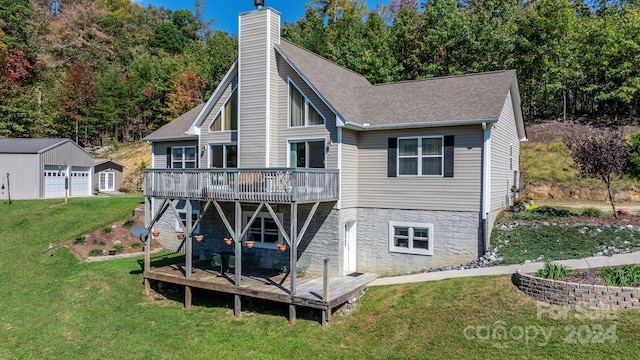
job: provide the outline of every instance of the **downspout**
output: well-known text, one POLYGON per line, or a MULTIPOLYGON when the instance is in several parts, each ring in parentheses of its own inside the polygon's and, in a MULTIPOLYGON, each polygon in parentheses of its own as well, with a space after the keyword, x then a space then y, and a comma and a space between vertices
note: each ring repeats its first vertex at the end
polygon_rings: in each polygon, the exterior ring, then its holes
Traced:
POLYGON ((489 239, 488 218, 490 211, 491 181, 491 125, 483 121, 482 128, 484 133, 482 171, 482 233, 483 249, 485 254, 489 249, 489 239))

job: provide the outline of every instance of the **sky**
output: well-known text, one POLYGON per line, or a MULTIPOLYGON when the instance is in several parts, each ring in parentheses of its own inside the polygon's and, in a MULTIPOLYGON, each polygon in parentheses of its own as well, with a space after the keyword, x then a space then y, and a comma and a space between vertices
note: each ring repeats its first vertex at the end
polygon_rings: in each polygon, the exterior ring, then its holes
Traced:
MULTIPOLYGON (((224 30, 233 34, 237 34, 238 21, 238 15, 243 12, 255 9, 254 0, 207 0, 205 7, 205 19, 215 19, 215 23, 212 25, 213 30, 224 30)), ((304 17, 305 5, 310 0, 265 0, 265 5, 274 9, 280 12, 282 21, 294 22, 298 19, 304 17)), ((194 0, 134 0, 142 6, 152 5, 156 7, 162 6, 171 10, 188 9, 195 13, 194 0)), ((368 1, 370 6, 375 6, 376 1, 368 1)), ((381 4, 387 4, 390 0, 382 0, 381 4)))

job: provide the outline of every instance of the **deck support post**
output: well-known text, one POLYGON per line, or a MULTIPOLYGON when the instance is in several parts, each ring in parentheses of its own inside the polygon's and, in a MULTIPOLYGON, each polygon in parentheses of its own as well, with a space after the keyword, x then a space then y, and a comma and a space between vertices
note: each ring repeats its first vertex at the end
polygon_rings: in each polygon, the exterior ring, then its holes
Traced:
MULTIPOLYGON (((150 271, 150 259, 151 237, 147 236, 145 243, 144 254, 144 263, 143 274, 150 271)), ((145 227, 149 228, 151 221, 151 213, 152 209, 150 197, 145 197, 145 227)), ((150 296, 150 280, 143 276, 144 286, 144 292, 145 296, 150 296)))
POLYGON ((192 305, 192 290, 191 286, 185 286, 185 309, 190 309, 192 305))
POLYGON ((329 304, 329 286, 328 267, 329 259, 325 257, 324 261, 323 272, 323 302, 326 304, 327 308, 322 311, 322 327, 326 326, 328 321, 330 321, 331 317, 331 308, 329 304))
MULTIPOLYGON (((236 288, 240 287, 241 285, 242 257, 241 259, 242 247, 242 241, 241 237, 242 229, 242 210, 240 201, 235 201, 235 214, 234 218, 235 222, 235 228, 233 236, 235 241, 235 284, 236 288)), ((234 297, 234 315, 239 316, 241 313, 241 300, 240 295, 236 294, 234 297)))
POLYGON ((296 309, 294 303, 294 298, 296 294, 296 279, 297 257, 297 247, 298 243, 297 238, 297 217, 298 203, 294 201, 291 205, 290 234, 290 288, 291 302, 289 306, 289 317, 290 323, 294 323, 296 320, 296 309))

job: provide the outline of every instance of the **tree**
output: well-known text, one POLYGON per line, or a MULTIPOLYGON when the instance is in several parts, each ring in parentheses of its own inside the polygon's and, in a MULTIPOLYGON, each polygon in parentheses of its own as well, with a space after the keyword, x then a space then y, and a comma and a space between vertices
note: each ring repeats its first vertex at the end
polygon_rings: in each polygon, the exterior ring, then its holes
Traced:
POLYGON ((96 100, 96 76, 91 66, 76 59, 66 71, 61 90, 60 95, 61 100, 59 105, 60 112, 63 116, 61 125, 69 134, 69 120, 75 125, 75 140, 78 144, 80 125, 89 114, 89 112, 96 100))
POLYGON ((172 90, 169 96, 168 106, 171 113, 174 117, 177 117, 196 106, 202 99, 203 92, 206 86, 205 81, 201 78, 191 69, 187 69, 187 70, 178 75, 173 81, 172 86, 172 90))
POLYGON ((629 148, 621 132, 608 129, 582 133, 575 133, 565 141, 571 152, 572 157, 580 172, 581 176, 599 179, 603 181, 607 189, 610 202, 613 210, 614 216, 618 219, 615 206, 613 193, 611 187, 614 176, 622 173, 627 163, 629 148))
POLYGON ((183 51, 186 41, 186 39, 181 30, 172 23, 168 22, 164 22, 154 29, 154 33, 149 38, 149 46, 154 47, 161 48, 173 54, 179 54, 183 51))

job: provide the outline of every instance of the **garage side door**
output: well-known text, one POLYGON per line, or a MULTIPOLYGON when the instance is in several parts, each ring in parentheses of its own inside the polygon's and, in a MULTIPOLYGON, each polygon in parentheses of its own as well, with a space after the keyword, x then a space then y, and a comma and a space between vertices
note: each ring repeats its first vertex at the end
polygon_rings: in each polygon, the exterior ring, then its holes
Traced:
POLYGON ((60 198, 65 196, 65 181, 66 167, 61 167, 60 169, 58 165, 45 165, 44 170, 44 198, 60 198))
POLYGON ((71 166, 70 196, 88 196, 91 194, 90 173, 90 167, 81 167, 71 166))

